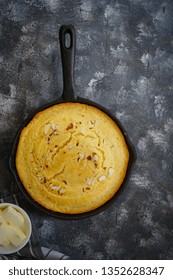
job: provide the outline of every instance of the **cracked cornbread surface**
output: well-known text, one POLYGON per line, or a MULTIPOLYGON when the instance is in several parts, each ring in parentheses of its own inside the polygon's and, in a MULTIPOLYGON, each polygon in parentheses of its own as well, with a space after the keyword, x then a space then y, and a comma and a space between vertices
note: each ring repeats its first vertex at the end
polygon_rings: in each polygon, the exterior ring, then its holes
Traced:
POLYGON ((119 128, 111 118, 100 110, 92 106, 84 104, 67 102, 52 106, 38 113, 22 131, 19 140, 16 156, 16 165, 19 176, 25 188, 31 197, 37 202, 46 208, 56 212, 71 214, 77 214, 87 212, 95 209, 107 202, 117 191, 121 185, 125 177, 129 159, 129 152, 124 138, 119 128))

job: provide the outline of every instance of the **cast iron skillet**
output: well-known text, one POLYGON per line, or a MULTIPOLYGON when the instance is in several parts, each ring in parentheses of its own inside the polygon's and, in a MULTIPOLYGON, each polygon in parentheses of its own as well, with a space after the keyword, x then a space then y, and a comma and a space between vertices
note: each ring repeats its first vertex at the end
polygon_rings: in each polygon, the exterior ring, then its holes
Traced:
POLYGON ((9 162, 11 170, 15 177, 17 184, 22 192, 28 200, 31 203, 39 209, 50 215, 55 216, 59 218, 70 219, 74 219, 88 217, 95 214, 99 213, 105 209, 114 202, 123 190, 127 183, 132 165, 135 159, 135 151, 124 129, 120 123, 108 110, 97 104, 89 100, 81 98, 75 95, 73 87, 73 71, 74 67, 75 45, 75 28, 71 25, 62 25, 59 32, 60 47, 61 53, 62 64, 63 74, 63 92, 62 97, 58 100, 54 102, 48 103, 34 111, 22 124, 19 129, 16 135, 9 162), (110 200, 100 207, 92 211, 80 214, 65 214, 57 212, 52 211, 45 208, 32 199, 28 193, 25 189, 18 175, 16 168, 15 161, 17 148, 20 134, 24 127, 28 125, 28 124, 37 113, 43 110, 56 104, 68 102, 75 102, 91 105, 101 110, 107 114, 118 126, 122 132, 124 136, 129 150, 130 156, 129 162, 126 175, 124 181, 116 194, 110 200))

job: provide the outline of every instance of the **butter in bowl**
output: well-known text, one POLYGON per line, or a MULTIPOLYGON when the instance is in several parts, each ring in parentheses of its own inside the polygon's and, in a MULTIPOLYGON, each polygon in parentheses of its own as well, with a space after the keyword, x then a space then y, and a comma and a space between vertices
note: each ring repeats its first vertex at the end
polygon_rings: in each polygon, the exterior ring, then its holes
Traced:
POLYGON ((29 240, 31 235, 32 228, 30 219, 26 212, 20 207, 14 204, 8 203, 1 203, 0 206, 0 254, 9 254, 17 252, 25 246, 29 240))

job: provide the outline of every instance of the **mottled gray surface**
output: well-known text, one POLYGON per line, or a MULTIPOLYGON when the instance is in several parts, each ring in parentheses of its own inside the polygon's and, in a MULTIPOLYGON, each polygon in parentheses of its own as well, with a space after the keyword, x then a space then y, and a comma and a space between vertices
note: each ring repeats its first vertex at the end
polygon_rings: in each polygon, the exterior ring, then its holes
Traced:
POLYGON ((1 0, 0 37, 0 116, 1 120, 0 125, 0 196, 4 197, 18 190, 13 177, 8 168, 8 159, 16 131, 21 123, 33 109, 49 101, 53 101, 62 94, 62 74, 58 35, 59 27, 64 23, 72 23, 76 27, 77 41, 75 76, 75 91, 81 96, 102 104, 118 117, 125 128, 137 152, 137 159, 128 185, 116 202, 107 210, 91 218, 75 221, 62 220, 47 216, 39 212, 34 207, 33 212, 39 217, 38 232, 42 244, 59 249, 73 258, 84 259, 173 259, 173 147, 173 72, 173 4, 172 0, 125 0, 119 1, 103 0, 99 1, 91 0, 84 1, 80 0, 69 1, 53 0, 13 0, 7 1, 1 0))

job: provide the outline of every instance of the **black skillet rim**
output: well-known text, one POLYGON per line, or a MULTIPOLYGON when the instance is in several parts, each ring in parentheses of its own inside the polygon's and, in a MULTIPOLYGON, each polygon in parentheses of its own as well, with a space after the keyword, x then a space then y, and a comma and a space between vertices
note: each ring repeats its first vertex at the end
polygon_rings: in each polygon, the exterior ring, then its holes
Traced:
POLYGON ((120 122, 109 110, 94 102, 83 98, 78 97, 74 100, 63 100, 62 98, 58 101, 51 102, 44 105, 33 111, 24 121, 18 130, 16 135, 9 160, 9 166, 15 178, 17 184, 20 190, 28 201, 38 209, 47 214, 58 218, 71 220, 84 218, 88 218, 97 214, 105 210, 110 206, 116 201, 123 191, 128 182, 133 165, 136 159, 136 155, 135 150, 132 144, 120 122), (46 208, 40 204, 35 201, 29 194, 26 190, 21 181, 18 174, 16 167, 15 161, 17 148, 21 132, 28 124, 33 118, 36 114, 52 106, 64 103, 69 103, 67 102, 86 104, 95 107, 99 109, 108 115, 117 125, 120 129, 125 139, 130 155, 127 169, 125 177, 120 187, 113 197, 101 206, 93 210, 87 212, 76 214, 67 214, 53 211, 46 208))

